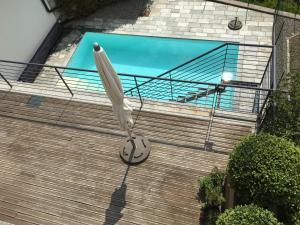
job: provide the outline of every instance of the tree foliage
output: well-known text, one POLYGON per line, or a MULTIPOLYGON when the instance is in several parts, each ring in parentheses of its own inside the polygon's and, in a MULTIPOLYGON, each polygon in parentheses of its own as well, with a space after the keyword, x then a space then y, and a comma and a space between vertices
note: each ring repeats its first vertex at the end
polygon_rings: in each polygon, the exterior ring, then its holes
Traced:
POLYGON ((239 0, 241 1, 262 6, 274 9, 276 9, 276 7, 278 7, 280 11, 285 11, 293 13, 300 13, 298 8, 298 4, 297 0, 280 0, 279 4, 278 1, 279 0, 239 0))
POLYGON ((215 225, 215 223, 220 213, 221 206, 225 201, 224 197, 223 196, 222 188, 225 177, 225 172, 222 171, 215 167, 209 175, 209 176, 204 177, 199 180, 199 198, 204 205, 202 210, 204 218, 203 224, 208 225, 215 225))
POLYGON ((101 7, 108 5, 114 2, 116 2, 119 0, 56 0, 57 5, 67 17, 72 18, 77 18, 86 16, 94 12, 101 7))
POLYGON ((298 145, 300 145, 300 73, 288 74, 281 83, 279 90, 275 92, 271 99, 270 103, 267 109, 266 114, 264 121, 262 125, 262 131, 265 132, 294 141, 298 145))
POLYGON ((210 175, 202 178, 199 181, 199 196, 201 201, 207 205, 205 206, 212 207, 218 207, 225 201, 222 192, 222 185, 224 181, 225 176, 224 172, 215 167, 212 171, 210 175))
POLYGON ((269 209, 275 213, 279 219, 293 225, 291 217, 295 217, 295 213, 300 212, 300 149, 291 142, 281 138, 267 134, 260 135, 247 137, 234 149, 230 156, 228 167, 228 173, 229 179, 235 190, 238 204, 248 204, 253 203, 264 208, 269 209))

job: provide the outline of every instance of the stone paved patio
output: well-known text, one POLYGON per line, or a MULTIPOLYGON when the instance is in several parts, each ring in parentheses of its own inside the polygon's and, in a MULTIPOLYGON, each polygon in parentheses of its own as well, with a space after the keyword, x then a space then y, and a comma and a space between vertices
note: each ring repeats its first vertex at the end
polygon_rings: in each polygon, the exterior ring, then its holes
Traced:
POLYGON ((154 0, 149 17, 138 17, 137 11, 139 7, 134 0, 127 1, 103 8, 92 15, 86 18, 71 22, 66 26, 74 30, 64 37, 54 54, 49 57, 47 64, 52 64, 61 66, 65 66, 72 54, 72 49, 76 48, 76 40, 82 35, 75 29, 91 29, 100 32, 131 34, 170 37, 215 40, 237 42, 249 44, 272 45, 272 29, 273 17, 270 15, 240 8, 225 5, 201 0, 154 0), (243 28, 238 31, 232 31, 228 29, 228 22, 237 16, 243 23, 243 28))
MULTIPOLYGON (((71 26, 75 27, 80 26, 102 30, 115 33, 124 33, 148 35, 187 38, 194 38, 212 40, 232 41, 251 44, 271 44, 273 16, 253 11, 248 11, 244 9, 211 2, 207 2, 200 0, 155 0, 151 8, 151 13, 149 17, 140 17, 136 19, 128 19, 119 18, 116 13, 114 18, 106 16, 108 14, 99 12, 85 19, 73 22, 71 26), (235 18, 237 15, 244 25, 240 31, 230 31, 227 26, 229 21, 235 18), (248 21, 245 22, 246 16, 248 21)), ((123 4, 131 5, 128 3, 119 4, 120 11, 124 10, 123 4)), ((108 7, 101 11, 110 11, 108 7)))

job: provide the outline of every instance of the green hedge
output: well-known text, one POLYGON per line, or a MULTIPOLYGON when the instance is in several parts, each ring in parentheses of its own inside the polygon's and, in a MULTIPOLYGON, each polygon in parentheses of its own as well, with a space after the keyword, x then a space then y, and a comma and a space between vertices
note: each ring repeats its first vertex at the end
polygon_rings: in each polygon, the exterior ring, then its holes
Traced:
POLYGON ((200 200, 204 203, 206 207, 220 207, 222 203, 223 204, 225 200, 223 196, 222 189, 222 185, 224 181, 225 177, 225 172, 222 171, 215 167, 210 174, 211 175, 199 179, 199 194, 200 200))
POLYGON ((56 3, 58 7, 62 10, 67 17, 76 18, 83 17, 88 15, 94 12, 101 7, 112 3, 117 1, 119 0, 56 0, 56 3))
POLYGON ((234 150, 231 154, 228 166, 228 172, 229 180, 235 190, 238 204, 248 204, 253 203, 265 208, 269 209, 275 213, 279 219, 285 221, 289 224, 293 224, 292 219, 295 213, 300 211, 300 149, 296 147, 293 143, 281 138, 276 137, 268 134, 262 134, 262 135, 246 137, 234 150))
POLYGON ((215 223, 221 211, 221 206, 225 201, 225 200, 223 196, 222 188, 225 177, 225 172, 220 170, 216 167, 215 167, 209 175, 205 177, 199 179, 199 200, 204 204, 202 207, 200 219, 202 225, 215 225, 215 223))
MULTIPOLYGON (((284 11, 285 11, 293 13, 300 13, 297 5, 297 0, 281 0, 281 2, 279 6, 279 10, 284 11)), ((238 0, 240 1, 248 3, 248 1, 249 1, 250 4, 254 4, 266 7, 275 9, 277 6, 277 4, 278 0, 242 0, 238 0)))
POLYGON ((262 208, 260 208, 254 205, 246 205, 244 206, 237 206, 233 209, 229 209, 224 212, 224 213, 220 215, 216 223, 216 225, 281 225, 271 212, 262 208))

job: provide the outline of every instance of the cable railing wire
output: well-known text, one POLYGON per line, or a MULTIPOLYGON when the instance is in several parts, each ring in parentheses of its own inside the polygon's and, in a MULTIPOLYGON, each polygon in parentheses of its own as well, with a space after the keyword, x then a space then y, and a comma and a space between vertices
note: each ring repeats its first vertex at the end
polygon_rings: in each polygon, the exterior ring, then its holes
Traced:
MULTIPOLYGON (((230 52, 225 61, 212 62, 208 61, 216 56, 223 59, 223 55, 216 54, 211 58, 208 53, 206 56, 209 60, 199 57, 206 66, 206 70, 197 64, 196 60, 192 61, 194 67, 189 67, 185 64, 185 69, 182 70, 165 73, 166 76, 155 77, 147 76, 124 74, 119 74, 124 87, 124 92, 128 94, 129 99, 137 103, 145 103, 147 107, 151 106, 158 112, 167 113, 181 109, 180 114, 183 116, 192 116, 196 107, 206 113, 205 109, 216 112, 222 111, 253 115, 258 115, 262 114, 271 91, 269 85, 264 85, 269 76, 270 58, 267 63, 267 67, 261 77, 263 80, 256 86, 238 85, 224 82, 218 83, 208 81, 214 81, 215 77, 221 76, 224 70, 239 70, 239 64, 234 64, 235 55, 230 52), (191 101, 184 103, 178 102, 184 96, 190 96, 191 101), (197 76, 197 71, 206 71, 202 77, 197 76), (214 89, 213 95, 207 94, 199 95, 199 93, 207 93, 214 89), (225 89, 220 93, 219 86, 225 89), (193 99, 196 93, 200 96, 193 99), (224 67, 220 70, 222 63, 224 67), (220 68, 215 66, 220 64, 220 68), (211 107, 215 104, 214 108, 211 107)), ((21 92, 30 96, 35 95, 41 95, 47 98, 61 98, 68 101, 67 105, 63 105, 55 108, 43 106, 44 111, 39 114, 41 118, 52 115, 54 119, 63 121, 67 117, 62 117, 63 114, 69 114, 68 122, 71 122, 74 117, 84 119, 85 115, 81 115, 80 112, 72 111, 73 102, 79 100, 83 102, 90 97, 95 97, 99 103, 103 100, 108 108, 110 107, 100 79, 96 70, 90 70, 38 64, 31 64, 37 66, 23 73, 21 69, 25 67, 27 63, 0 60, 0 83, 5 84, 5 78, 10 84, 9 86, 13 91, 9 93, 16 93, 21 90, 21 92), (21 73, 30 77, 34 77, 38 67, 42 68, 39 73, 35 82, 29 84, 25 82, 17 81, 16 73, 21 73), (69 96, 65 95, 69 92, 69 96)), ((7 102, 6 107, 2 107, 2 112, 19 114, 21 116, 29 111, 24 109, 16 111, 14 107, 17 107, 16 99, 7 100, 3 98, 2 103, 7 102)), ((168 135, 175 135, 177 131, 169 130, 163 126, 172 126, 174 123, 168 120, 161 124, 152 125, 155 129, 159 129, 165 133, 166 139, 168 135)), ((100 115, 103 120, 111 119, 111 112, 107 110, 100 115)), ((153 123, 152 118, 143 116, 146 111, 142 111, 142 120, 153 123)), ((180 128, 175 128, 183 134, 186 127, 187 130, 189 125, 185 125, 180 128)), ((94 113, 96 109, 87 105, 86 110, 94 113)), ((195 136, 199 135, 199 132, 193 131, 195 136)), ((245 65, 251 64, 249 59, 245 65)), ((86 101, 90 104, 93 100, 86 101)), ((107 125, 107 129, 113 128, 107 125)), ((117 125, 116 121, 112 125, 117 125)), ((139 120, 137 123, 139 127, 139 120)))

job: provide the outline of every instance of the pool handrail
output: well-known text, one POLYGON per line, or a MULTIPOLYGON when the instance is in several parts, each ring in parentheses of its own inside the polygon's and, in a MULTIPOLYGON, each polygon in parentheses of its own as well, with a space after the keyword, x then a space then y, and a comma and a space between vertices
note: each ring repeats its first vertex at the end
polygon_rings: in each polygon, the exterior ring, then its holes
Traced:
MULTIPOLYGON (((188 64, 199 59, 204 57, 209 54, 222 48, 226 46, 227 48, 229 45, 244 46, 255 47, 268 48, 273 49, 273 46, 269 45, 264 45, 250 44, 246 44, 234 42, 227 42, 202 54, 190 60, 163 73, 157 76, 154 76, 159 78, 167 74, 169 74, 173 71, 175 71, 179 68, 183 67, 188 64)), ((124 92, 125 94, 131 92, 136 89, 154 80, 155 79, 150 79, 138 85, 138 87, 135 87, 128 90, 124 92)))
MULTIPOLYGON (((227 43, 225 43, 213 49, 198 56, 184 63, 177 66, 176 67, 169 70, 157 76, 157 77, 161 77, 173 71, 190 63, 200 58, 205 56, 206 55, 207 55, 212 52, 217 50, 227 45, 227 43)), ((151 79, 143 83, 138 86, 139 87, 143 85, 152 81, 154 79, 151 79)), ((125 92, 126 93, 133 91, 136 87, 131 89, 130 89, 125 92)))

